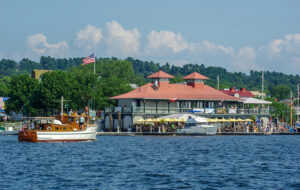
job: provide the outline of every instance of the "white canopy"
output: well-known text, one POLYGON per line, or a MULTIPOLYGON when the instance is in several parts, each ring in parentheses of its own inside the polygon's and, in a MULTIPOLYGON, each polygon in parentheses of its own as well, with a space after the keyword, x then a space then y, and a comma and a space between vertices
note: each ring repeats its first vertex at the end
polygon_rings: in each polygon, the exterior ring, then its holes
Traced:
POLYGON ((241 98, 244 99, 244 104, 272 104, 272 102, 259 99, 254 98, 250 97, 252 98, 241 98))
POLYGON ((199 116, 198 116, 191 114, 183 113, 185 114, 173 114, 165 116, 159 117, 159 119, 163 119, 167 118, 174 119, 185 119, 183 120, 187 121, 189 117, 190 117, 194 119, 199 123, 201 123, 208 122, 208 118, 203 117, 199 116))

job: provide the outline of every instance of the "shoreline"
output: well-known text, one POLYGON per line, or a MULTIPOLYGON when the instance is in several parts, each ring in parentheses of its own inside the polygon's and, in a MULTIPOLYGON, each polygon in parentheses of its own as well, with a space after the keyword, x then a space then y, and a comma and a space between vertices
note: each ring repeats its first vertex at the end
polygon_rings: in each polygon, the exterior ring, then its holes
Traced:
POLYGON ((177 133, 173 132, 159 133, 141 132, 97 132, 97 136, 251 136, 249 135, 255 136, 259 136, 278 135, 300 135, 300 133, 281 133, 277 132, 271 133, 253 132, 246 133, 246 132, 237 133, 229 132, 217 133, 214 135, 209 135, 201 133, 177 133))

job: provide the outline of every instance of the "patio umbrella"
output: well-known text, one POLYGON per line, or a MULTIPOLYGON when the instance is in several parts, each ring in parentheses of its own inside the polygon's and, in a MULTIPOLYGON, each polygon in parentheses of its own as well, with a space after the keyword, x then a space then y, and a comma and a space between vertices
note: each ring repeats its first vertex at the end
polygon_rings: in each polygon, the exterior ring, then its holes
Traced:
POLYGON ((156 119, 149 118, 144 121, 146 122, 154 122, 155 120, 156 119))
POLYGON ((228 122, 228 120, 224 118, 220 119, 219 118, 219 122, 228 122))
POLYGON ((142 118, 141 118, 136 121, 137 122, 144 122, 146 121, 142 118))
POLYGON ((217 122, 217 120, 215 119, 208 119, 208 122, 217 122))
POLYGON ((233 118, 228 119, 229 122, 236 122, 237 120, 233 118))
POLYGON ((161 120, 163 121, 161 122, 173 122, 175 120, 170 118, 165 118, 161 120))

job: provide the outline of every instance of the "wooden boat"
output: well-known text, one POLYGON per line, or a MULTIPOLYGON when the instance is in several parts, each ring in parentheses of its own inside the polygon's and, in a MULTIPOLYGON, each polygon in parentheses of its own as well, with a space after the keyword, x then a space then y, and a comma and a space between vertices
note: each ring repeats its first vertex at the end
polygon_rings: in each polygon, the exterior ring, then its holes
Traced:
POLYGON ((84 123, 81 125, 79 125, 79 120, 81 116, 75 115, 62 115, 64 116, 48 117, 37 117, 25 118, 25 122, 22 128, 23 129, 19 132, 18 141, 37 142, 52 142, 75 141, 88 141, 96 139, 96 134, 97 126, 90 123, 91 119, 89 116, 84 116, 84 123))

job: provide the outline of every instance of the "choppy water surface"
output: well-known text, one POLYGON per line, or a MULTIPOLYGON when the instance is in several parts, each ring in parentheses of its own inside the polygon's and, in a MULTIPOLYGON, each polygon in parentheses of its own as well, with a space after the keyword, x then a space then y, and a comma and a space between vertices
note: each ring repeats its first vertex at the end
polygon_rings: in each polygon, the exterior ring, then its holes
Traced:
POLYGON ((179 189, 183 188, 190 189, 300 189, 300 136, 220 136, 198 137, 131 137, 109 136, 98 136, 96 142, 48 143, 19 143, 16 136, 0 136, 0 189, 179 189))

